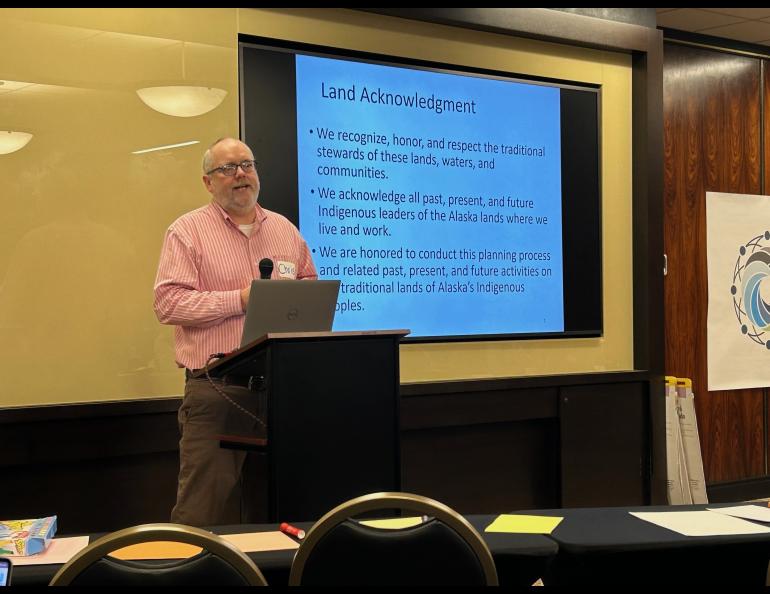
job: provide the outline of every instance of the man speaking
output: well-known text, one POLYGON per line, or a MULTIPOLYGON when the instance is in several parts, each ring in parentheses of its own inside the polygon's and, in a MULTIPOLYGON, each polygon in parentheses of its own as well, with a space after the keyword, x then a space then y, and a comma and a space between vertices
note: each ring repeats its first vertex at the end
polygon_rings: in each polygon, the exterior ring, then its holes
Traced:
POLYGON ((260 430, 261 421, 256 414, 256 395, 248 387, 205 378, 193 379, 192 374, 205 366, 212 354, 233 351, 240 344, 251 281, 260 277, 260 261, 265 276, 267 260, 274 262, 271 278, 316 279, 317 275, 308 246, 295 226, 283 216, 262 208, 257 204, 260 184, 252 151, 245 143, 232 138, 222 138, 211 145, 203 156, 203 181, 212 198, 211 203, 184 215, 171 224, 166 233, 155 283, 154 308, 160 323, 175 325, 175 352, 177 365, 185 368, 186 380, 184 398, 178 414, 180 433, 180 468, 176 503, 170 521, 197 526, 221 524, 229 499, 239 496, 240 474, 246 454, 241 451, 221 449, 213 434, 224 433, 248 435, 260 430))

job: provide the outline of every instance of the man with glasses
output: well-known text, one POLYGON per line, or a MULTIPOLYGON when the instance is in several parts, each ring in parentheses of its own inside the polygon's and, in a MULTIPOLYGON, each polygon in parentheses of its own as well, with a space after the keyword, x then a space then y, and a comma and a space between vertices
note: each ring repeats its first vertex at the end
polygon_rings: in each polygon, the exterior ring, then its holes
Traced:
POLYGON ((221 524, 234 518, 226 518, 226 509, 238 499, 241 469, 245 458, 245 452, 221 449, 213 435, 226 433, 248 435, 264 428, 256 413, 256 394, 249 387, 190 377, 198 370, 205 367, 212 354, 234 351, 240 344, 251 281, 260 277, 259 262, 266 257, 274 261, 272 278, 316 279, 317 275, 308 246, 295 226, 282 216, 257 205, 260 184, 252 151, 247 145, 233 138, 223 138, 211 145, 203 157, 203 182, 212 197, 212 202, 177 219, 166 232, 156 279, 154 309, 161 323, 175 325, 175 351, 177 365, 186 369, 185 396, 178 415, 181 434, 177 501, 170 518, 174 522, 197 526, 221 524))

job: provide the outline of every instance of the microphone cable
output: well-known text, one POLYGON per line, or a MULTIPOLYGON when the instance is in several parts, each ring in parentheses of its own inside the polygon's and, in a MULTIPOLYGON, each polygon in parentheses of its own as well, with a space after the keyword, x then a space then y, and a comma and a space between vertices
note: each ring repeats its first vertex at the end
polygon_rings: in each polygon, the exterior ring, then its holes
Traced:
MULTIPOLYGON (((214 390, 233 406, 255 421, 266 431, 267 429, 265 422, 261 418, 245 408, 230 398, 214 381, 209 372, 209 365, 212 360, 221 358, 227 355, 224 353, 215 353, 217 354, 210 355, 204 366, 204 371, 207 379, 214 390)), ((252 378, 250 378, 248 388, 251 392, 252 382, 252 378)))

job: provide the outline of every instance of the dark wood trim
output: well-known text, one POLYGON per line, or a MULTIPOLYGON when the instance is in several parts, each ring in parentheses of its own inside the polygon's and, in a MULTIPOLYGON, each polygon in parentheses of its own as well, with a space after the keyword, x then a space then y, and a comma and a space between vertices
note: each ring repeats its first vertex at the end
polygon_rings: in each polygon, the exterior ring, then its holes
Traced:
POLYGON ((144 415, 168 412, 175 412, 179 407, 182 396, 180 396, 86 403, 72 403, 10 408, 0 408, 0 425, 23 423, 33 423, 104 417, 116 417, 144 415))
POLYGON ((770 58, 770 50, 767 46, 707 35, 674 29, 661 28, 665 42, 671 42, 689 46, 758 58, 770 58))
MULTIPOLYGON (((640 382, 647 379, 647 371, 631 371, 629 372, 607 372, 583 374, 568 374, 553 376, 539 376, 462 380, 401 383, 400 396, 407 398, 437 395, 466 394, 579 385, 640 382)), ((176 412, 180 404, 182 395, 168 397, 118 401, 107 401, 88 403, 71 403, 0 409, 0 425, 23 423, 37 423, 53 421, 95 419, 107 417, 118 417, 148 415, 176 412)))
POLYGON ((648 30, 648 52, 638 52, 632 55, 633 149, 633 235, 634 362, 635 368, 649 369, 649 443, 651 450, 649 461, 650 469, 650 503, 666 503, 666 463, 664 377, 665 369, 665 322, 663 269, 664 263, 663 204, 663 51, 662 34, 658 31, 648 30))
POLYGON ((709 502, 714 503, 721 503, 745 501, 770 497, 770 477, 763 477, 761 478, 751 479, 729 482, 718 483, 707 485, 707 490, 709 502))
POLYGON ((645 381, 649 375, 645 370, 638 371, 607 372, 580 374, 566 374, 550 376, 535 376, 485 379, 416 382, 401 383, 401 397, 410 397, 440 394, 446 394, 508 390, 594 384, 620 383, 645 381))
POLYGON ((105 403, 86 405, 66 405, 0 410, 0 423, 5 445, 0 468, 36 465, 46 466, 66 463, 78 465, 97 460, 172 452, 176 452, 179 438, 176 417, 180 399, 164 399, 133 402, 105 403))
POLYGON ((513 35, 545 41, 615 51, 648 51, 650 28, 642 26, 556 11, 544 8, 423 8, 401 9, 371 8, 362 10, 397 17, 502 34, 513 35))
POLYGON ((401 430, 432 429, 443 427, 453 427, 546 419, 554 419, 558 417, 558 388, 553 387, 545 388, 521 388, 491 391, 468 391, 461 393, 445 393, 406 398, 401 399, 401 430))
POLYGON ((636 369, 648 369, 653 376, 662 376, 664 371, 663 249, 663 157, 662 153, 663 141, 662 116, 663 112, 662 69, 662 36, 659 31, 648 30, 650 38, 649 52, 635 54, 632 59, 632 101, 634 106, 632 118, 633 148, 633 227, 634 331, 634 364, 636 369))
MULTIPOLYGON (((402 383, 400 393, 405 398, 424 396, 475 393, 577 385, 634 382, 644 381, 647 377, 646 371, 633 371, 629 372, 609 372, 585 374, 569 374, 554 376, 540 376, 402 383)), ((0 425, 23 423, 36 423, 53 421, 76 420, 159 414, 178 411, 182 395, 167 397, 117 401, 107 401, 88 403, 71 403, 0 409, 0 425)))

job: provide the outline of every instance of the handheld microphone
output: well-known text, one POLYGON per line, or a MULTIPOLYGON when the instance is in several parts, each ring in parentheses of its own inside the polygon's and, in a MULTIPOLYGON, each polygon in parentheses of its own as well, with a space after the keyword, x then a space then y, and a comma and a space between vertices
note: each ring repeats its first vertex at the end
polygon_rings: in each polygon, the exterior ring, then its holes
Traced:
POLYGON ((259 263, 260 279, 270 279, 273 269, 274 265, 273 261, 269 258, 263 258, 259 263))

